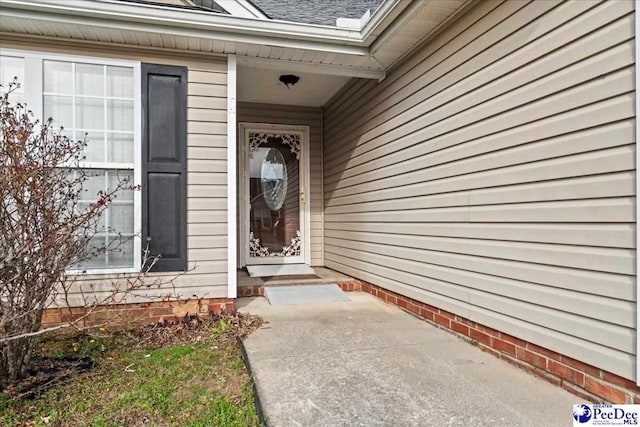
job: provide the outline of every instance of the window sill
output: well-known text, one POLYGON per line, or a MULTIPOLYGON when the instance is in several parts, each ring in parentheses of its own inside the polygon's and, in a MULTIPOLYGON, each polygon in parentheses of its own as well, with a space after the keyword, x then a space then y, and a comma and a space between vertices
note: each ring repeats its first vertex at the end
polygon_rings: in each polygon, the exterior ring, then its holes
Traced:
POLYGON ((69 271, 69 275, 75 275, 78 277, 89 277, 92 279, 107 278, 111 278, 115 276, 125 275, 137 273, 141 270, 131 267, 126 268, 100 269, 76 270, 69 271))

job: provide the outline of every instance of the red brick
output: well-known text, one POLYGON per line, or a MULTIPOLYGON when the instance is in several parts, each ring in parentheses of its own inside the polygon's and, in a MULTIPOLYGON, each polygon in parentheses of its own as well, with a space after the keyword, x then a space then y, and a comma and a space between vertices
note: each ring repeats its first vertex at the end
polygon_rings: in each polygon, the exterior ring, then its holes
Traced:
POLYGON ((397 300, 397 305, 405 309, 409 308, 408 307, 408 300, 403 297, 398 297, 397 300))
POLYGON ((149 309, 149 314, 150 316, 154 316, 169 315, 173 313, 173 311, 171 307, 164 306, 166 307, 156 307, 149 309))
MULTIPOLYGON (((114 314, 124 320, 132 320, 154 316, 157 314, 152 314, 150 310, 146 309, 144 310, 119 310, 114 314)), ((172 312, 169 310, 168 315, 172 312)), ((112 315, 108 317, 115 317, 112 315)))
POLYGON ((497 351, 491 347, 483 344, 479 344, 478 346, 481 350, 491 354, 496 357, 499 358, 500 358, 501 354, 497 351))
POLYGON ((603 371, 603 380, 608 382, 622 387, 630 391, 640 394, 640 387, 637 386, 634 381, 629 380, 607 372, 603 371))
POLYGON ((425 307, 420 307, 419 310, 420 310, 419 315, 424 318, 433 321, 435 321, 435 316, 437 316, 437 314, 431 311, 424 308, 425 307))
POLYGON ((523 370, 531 369, 530 368, 530 366, 514 357, 512 357, 509 355, 502 353, 498 353, 497 357, 502 360, 510 364, 523 370))
POLYGON ((455 321, 451 321, 451 329, 462 334, 466 336, 469 336, 469 328, 468 326, 461 323, 455 321))
POLYGON ((601 398, 610 403, 614 403, 614 404, 626 402, 626 394, 621 390, 613 386, 608 384, 589 376, 587 376, 585 380, 585 389, 595 395, 601 398))
POLYGON ((500 359, 504 360, 512 365, 524 370, 528 371, 531 370, 530 366, 514 357, 504 354, 500 354, 500 359))
POLYGON ((433 312, 431 313, 437 314, 439 313, 439 309, 430 305, 422 303, 418 303, 421 307, 423 310, 433 312))
POLYGON ((538 354, 532 352, 520 347, 516 348, 516 356, 520 359, 528 363, 542 369, 547 369, 547 358, 538 354))
POLYGON ((440 315, 452 320, 455 320, 456 316, 454 314, 444 310, 439 310, 438 312, 440 315))
POLYGON ((458 316, 460 320, 458 320, 462 323, 467 325, 471 328, 475 328, 476 326, 475 322, 472 321, 465 318, 461 317, 458 316))
POLYGON ((448 328, 450 328, 450 319, 434 313, 434 317, 433 320, 439 324, 440 324, 448 328))
POLYGON ((597 378, 601 378, 601 370, 592 366, 564 355, 560 355, 559 360, 563 363, 577 370, 597 378))
POLYGON ((411 302, 409 302, 407 307, 408 311, 409 311, 415 314, 420 315, 420 307, 417 305, 411 302))
POLYGON ((367 283, 362 283, 361 288, 363 292, 371 293, 371 285, 367 283))
POLYGON ((640 397, 639 395, 635 395, 634 398, 634 404, 640 404, 640 397))
POLYGON ((579 397, 585 401, 595 403, 599 403, 600 399, 597 398, 593 395, 587 392, 583 389, 572 384, 568 382, 562 381, 561 387, 567 391, 579 397))
POLYGON ((493 329, 480 324, 477 324, 476 328, 480 331, 492 336, 499 337, 499 332, 493 329))
POLYGON ((550 359, 556 360, 557 361, 561 361, 561 355, 557 353, 547 349, 528 342, 527 341, 526 348, 529 350, 542 355, 550 359))
POLYGON ((41 322, 44 324, 60 323, 61 321, 61 314, 56 310, 57 311, 50 310, 52 311, 46 310, 43 315, 42 318, 41 322))
POLYGON ((496 337, 494 337, 493 336, 491 346, 498 350, 515 356, 516 354, 516 349, 515 345, 506 341, 504 341, 496 337))
POLYGON ((74 313, 70 314, 68 313, 64 313, 66 314, 62 314, 61 319, 62 322, 71 322, 79 320, 83 315, 79 313, 74 313))
POLYGON ((572 383, 581 387, 584 387, 585 381, 585 375, 581 372, 553 360, 548 360, 548 371, 572 383))
POLYGON ((482 343, 486 345, 490 345, 491 343, 491 337, 483 332, 479 331, 475 329, 470 329, 470 337, 476 340, 480 343, 482 343))
POLYGON ((525 347, 527 342, 523 340, 501 332, 499 337, 505 341, 515 344, 517 346, 521 347, 525 347))

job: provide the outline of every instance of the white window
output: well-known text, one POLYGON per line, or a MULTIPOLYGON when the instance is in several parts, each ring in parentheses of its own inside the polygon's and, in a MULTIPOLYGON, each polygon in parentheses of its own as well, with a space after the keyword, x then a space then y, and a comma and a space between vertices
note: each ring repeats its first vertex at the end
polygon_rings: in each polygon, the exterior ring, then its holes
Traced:
MULTIPOLYGON (((81 203, 88 204, 96 200, 98 191, 114 189, 120 180, 126 180, 132 185, 137 185, 141 182, 140 159, 140 67, 138 62, 113 61, 92 58, 9 51, 1 50, 0 55, 0 76, 4 86, 16 76, 21 86, 10 99, 25 102, 38 118, 45 120, 50 117, 54 119, 54 126, 64 128, 63 133, 71 139, 85 139, 87 144, 81 166, 86 172, 87 176, 81 203)), ((117 251, 109 251, 81 266, 89 273, 108 273, 134 271, 139 268, 141 249, 140 229, 141 219, 141 202, 140 191, 121 191, 103 214, 95 240, 95 246, 117 247, 117 251)))

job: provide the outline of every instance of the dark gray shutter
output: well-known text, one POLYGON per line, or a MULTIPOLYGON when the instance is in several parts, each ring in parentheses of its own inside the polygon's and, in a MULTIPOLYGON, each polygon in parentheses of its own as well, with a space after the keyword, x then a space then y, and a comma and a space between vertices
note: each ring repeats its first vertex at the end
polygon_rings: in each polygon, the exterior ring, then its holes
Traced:
POLYGON ((187 170, 186 125, 187 69, 183 67, 149 64, 142 64, 142 212, 143 248, 148 240, 152 256, 160 254, 160 258, 152 271, 184 271, 187 267, 187 170))

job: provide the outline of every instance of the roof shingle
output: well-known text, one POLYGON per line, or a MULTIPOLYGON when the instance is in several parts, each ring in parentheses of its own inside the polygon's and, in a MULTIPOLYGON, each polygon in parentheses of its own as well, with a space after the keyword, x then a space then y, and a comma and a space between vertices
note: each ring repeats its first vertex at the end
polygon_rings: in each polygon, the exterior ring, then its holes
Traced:
MULTIPOLYGON (((274 19, 294 22, 335 26, 337 18, 361 18, 364 13, 370 9, 372 13, 384 0, 250 0, 252 4, 270 18, 274 19)), ((219 4, 224 5, 223 0, 219 4)))

